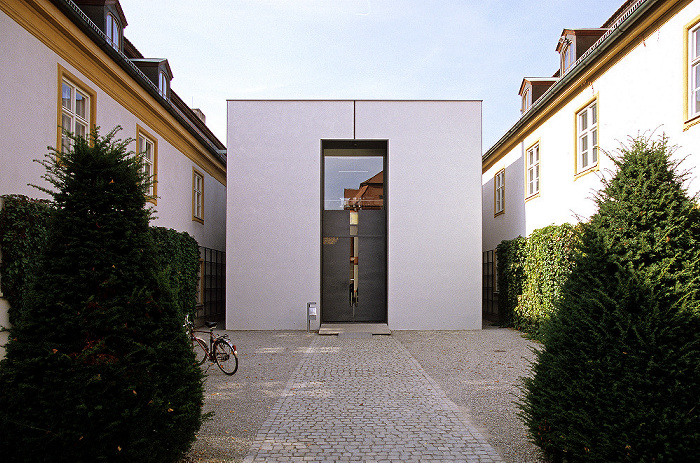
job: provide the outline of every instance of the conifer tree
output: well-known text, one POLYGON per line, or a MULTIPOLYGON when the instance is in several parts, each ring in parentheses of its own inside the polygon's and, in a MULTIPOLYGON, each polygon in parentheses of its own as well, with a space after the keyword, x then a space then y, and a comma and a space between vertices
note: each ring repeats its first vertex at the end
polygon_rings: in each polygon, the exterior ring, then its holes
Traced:
POLYGON ((44 177, 54 188, 44 190, 51 194, 57 210, 52 217, 47 246, 27 298, 24 316, 11 330, 6 357, 0 365, 0 460, 16 462, 175 462, 190 446, 202 421, 203 375, 196 366, 179 314, 173 310, 171 292, 155 269, 153 244, 149 229, 150 211, 145 208, 149 180, 142 171, 140 157, 126 150, 131 140, 115 140, 116 128, 103 138, 95 129, 90 140, 75 136, 71 150, 62 153, 52 150, 41 163, 48 169, 44 177))
POLYGON ((692 462, 700 453, 700 261, 700 216, 695 198, 689 196, 683 186, 688 174, 680 172, 665 137, 657 141, 639 135, 613 157, 617 171, 612 179, 603 181, 603 189, 595 198, 599 210, 585 227, 581 248, 572 274, 563 289, 563 296, 545 329, 543 344, 536 357, 532 377, 525 379, 521 413, 532 439, 553 462, 692 462))

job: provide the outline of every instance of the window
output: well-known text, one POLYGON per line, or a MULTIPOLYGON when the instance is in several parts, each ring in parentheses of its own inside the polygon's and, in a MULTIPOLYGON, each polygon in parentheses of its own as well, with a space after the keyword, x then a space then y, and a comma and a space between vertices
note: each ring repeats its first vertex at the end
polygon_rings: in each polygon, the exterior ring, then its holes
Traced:
POLYGON ((114 48, 120 51, 120 42, 121 28, 118 22, 115 17, 111 14, 107 14, 106 21, 106 32, 107 42, 114 48))
POLYGON ((140 127, 137 128, 138 152, 142 157, 143 167, 144 172, 152 182, 147 193, 151 202, 156 203, 157 185, 157 143, 154 138, 148 134, 140 127))
POLYGON ((90 97, 88 93, 70 81, 62 79, 61 84, 61 121, 60 125, 61 131, 61 151, 65 151, 69 150, 72 142, 67 133, 71 133, 77 136, 87 137, 90 130, 90 97))
POLYGON ((522 95, 522 104, 521 113, 525 113, 530 107, 531 105, 531 92, 530 88, 525 88, 522 95))
POLYGON ((688 75, 688 81, 689 85, 688 92, 689 99, 688 106, 688 118, 692 118, 696 116, 700 115, 700 25, 696 25, 695 27, 689 30, 688 45, 688 51, 689 55, 688 60, 689 64, 688 75))
POLYGON ((160 71, 159 74, 159 79, 158 86, 160 94, 165 98, 169 97, 168 96, 168 82, 166 74, 162 71, 160 71))
POLYGON ((526 155, 526 166, 527 170, 526 179, 526 197, 529 197, 539 193, 540 187, 540 168, 539 163, 540 161, 539 142, 527 150, 526 155))
POLYGON ((598 160, 598 126, 597 101, 594 101, 578 112, 576 116, 577 124, 577 156, 576 173, 580 173, 597 166, 598 160))
POLYGON ((193 220, 203 223, 203 218, 204 192, 203 188, 204 178, 203 174, 194 169, 193 170, 192 195, 192 212, 193 220))
POLYGON ((505 208, 505 169, 501 169, 495 176, 494 181, 494 215, 504 214, 505 208))
POLYGON ((565 39, 560 53, 561 57, 561 73, 562 75, 570 69, 573 65, 575 61, 574 58, 574 48, 573 43, 570 39, 565 39))

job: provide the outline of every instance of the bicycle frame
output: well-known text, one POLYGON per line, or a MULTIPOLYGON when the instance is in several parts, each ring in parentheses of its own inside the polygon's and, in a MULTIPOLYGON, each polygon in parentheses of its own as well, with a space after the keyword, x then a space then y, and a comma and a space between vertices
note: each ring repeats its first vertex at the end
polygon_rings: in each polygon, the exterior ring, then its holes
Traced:
POLYGON ((188 331, 191 341, 199 345, 204 352, 204 357, 197 362, 201 365, 207 358, 211 363, 216 363, 223 372, 228 375, 232 375, 238 370, 238 359, 236 346, 229 341, 228 334, 215 334, 214 329, 218 323, 214 322, 204 322, 209 329, 209 344, 208 347, 205 340, 195 335, 195 333, 206 333, 208 331, 196 330, 193 323, 189 320, 189 316, 185 316, 185 325, 188 331), (233 367, 231 367, 230 360, 233 360, 233 367), (220 344, 222 346, 217 348, 220 344))

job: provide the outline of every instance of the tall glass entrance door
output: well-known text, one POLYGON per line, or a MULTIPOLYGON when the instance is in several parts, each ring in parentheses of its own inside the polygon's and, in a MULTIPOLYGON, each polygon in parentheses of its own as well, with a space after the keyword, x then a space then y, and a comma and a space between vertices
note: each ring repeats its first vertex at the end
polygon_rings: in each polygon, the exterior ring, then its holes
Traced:
POLYGON ((385 171, 386 142, 354 142, 324 142, 324 181, 322 223, 322 295, 321 322, 386 322, 386 226, 385 171))

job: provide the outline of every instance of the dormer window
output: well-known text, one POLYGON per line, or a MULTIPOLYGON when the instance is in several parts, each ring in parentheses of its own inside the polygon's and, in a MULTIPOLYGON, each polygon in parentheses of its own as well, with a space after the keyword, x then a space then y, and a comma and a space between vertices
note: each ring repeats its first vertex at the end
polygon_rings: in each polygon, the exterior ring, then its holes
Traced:
POLYGON ((562 76, 574 67, 575 63, 609 30, 605 28, 595 28, 593 29, 564 29, 557 45, 556 50, 560 55, 560 76, 562 76))
POLYGON ((121 40, 121 28, 115 16, 111 14, 107 14, 106 21, 106 34, 107 40, 110 45, 117 50, 120 50, 121 40))
POLYGON ((560 53, 561 55, 561 73, 563 74, 567 72, 573 65, 575 61, 574 44, 569 39, 565 39, 560 53))
POLYGON ((532 103, 532 95, 531 91, 529 87, 528 87, 523 90, 522 97, 522 104, 521 113, 523 113, 527 111, 530 107, 532 103))
POLYGON ((119 0, 73 0, 74 2, 90 20, 98 28, 104 33, 107 44, 117 50, 122 51, 123 31, 127 24, 127 22, 120 4, 119 0))
POLYGON ((159 94, 165 99, 169 99, 170 95, 170 82, 172 78, 172 72, 170 69, 167 59, 157 58, 148 59, 146 58, 135 58, 130 60, 136 67, 140 69, 143 73, 153 84, 157 89, 159 94))
POLYGON ((169 97, 168 96, 168 79, 164 71, 160 71, 159 73, 158 86, 160 94, 165 98, 169 97))
POLYGON ((554 78, 527 77, 524 78, 520 88, 519 94, 522 99, 521 114, 527 112, 530 108, 558 79, 554 78))

